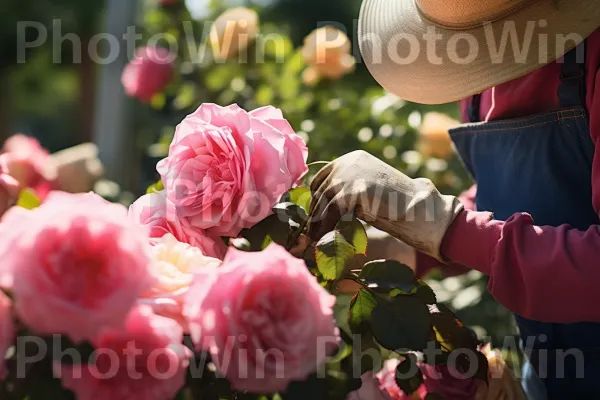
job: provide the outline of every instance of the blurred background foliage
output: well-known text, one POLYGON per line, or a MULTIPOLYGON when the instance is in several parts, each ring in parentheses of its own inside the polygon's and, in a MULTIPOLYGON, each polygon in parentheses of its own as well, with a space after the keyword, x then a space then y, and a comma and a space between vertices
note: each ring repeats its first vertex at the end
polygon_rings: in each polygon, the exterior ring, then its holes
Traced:
MULTIPOLYGON (((300 51, 304 38, 318 26, 332 25, 345 31, 353 44, 352 54, 358 56, 355 37, 360 0, 182 0, 171 5, 163 5, 157 0, 140 1, 137 25, 143 36, 140 45, 155 33, 169 33, 178 43, 177 73, 171 84, 148 105, 131 100, 134 107, 134 135, 139 153, 130 160, 143 160, 139 173, 138 184, 130 188, 134 195, 140 195, 148 185, 156 180, 155 163, 165 155, 176 124, 203 102, 213 102, 223 105, 235 103, 248 110, 269 104, 279 107, 295 129, 308 143, 310 161, 331 160, 352 150, 364 149, 411 176, 424 176, 433 180, 442 192, 458 194, 470 186, 471 181, 454 153, 438 158, 419 147, 419 134, 424 116, 433 111, 458 119, 458 105, 428 106, 410 103, 386 93, 371 77, 359 58, 354 72, 337 80, 321 81, 315 86, 306 85, 301 78, 306 65, 300 51), (247 63, 235 58, 225 62, 216 62, 208 51, 202 52, 204 22, 213 20, 227 7, 243 5, 259 11, 261 35, 253 45, 265 51, 249 49, 247 63), (184 28, 184 20, 193 28, 193 33, 184 28), (201 61, 196 53, 197 47, 204 56, 201 61), (257 59, 257 55, 264 55, 264 63, 257 59), (193 43, 186 42, 186 38, 195 38, 193 43), (274 40, 268 33, 278 33, 274 40)), ((0 25, 2 60, 0 64, 0 137, 19 131, 35 136, 52 152, 91 139, 97 67, 83 51, 81 62, 74 62, 71 41, 63 40, 58 53, 52 41, 26 52, 26 63, 17 63, 16 21, 39 21, 47 27, 49 38, 54 34, 53 20, 61 19, 61 33, 75 32, 84 45, 100 29, 105 4, 101 1, 83 2, 79 0, 13 0, 0 2, 0 25), (61 62, 52 61, 59 54, 61 62)), ((516 332, 510 313, 495 302, 486 291, 486 279, 475 271, 463 276, 444 279, 438 274, 432 274, 434 290, 465 323, 477 329, 479 334, 492 336, 495 345, 501 346, 503 338, 516 332)))

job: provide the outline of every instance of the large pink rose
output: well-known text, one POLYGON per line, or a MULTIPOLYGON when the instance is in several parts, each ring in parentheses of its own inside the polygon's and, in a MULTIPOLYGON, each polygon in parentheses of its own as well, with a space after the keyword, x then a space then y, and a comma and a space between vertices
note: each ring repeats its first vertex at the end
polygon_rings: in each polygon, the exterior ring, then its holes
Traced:
POLYGON ((14 205, 18 197, 19 191, 19 182, 9 174, 7 162, 7 155, 3 154, 0 157, 0 217, 13 205, 14 205))
POLYGON ((191 352, 181 344, 183 336, 182 328, 173 320, 153 314, 149 306, 140 306, 132 309, 122 330, 108 330, 92 341, 98 353, 95 362, 85 365, 57 365, 55 369, 61 380, 64 387, 73 391, 79 400, 172 400, 184 385, 191 352))
POLYGON ((3 146, 4 162, 9 174, 18 181, 20 186, 33 189, 39 197, 43 199, 55 186, 55 182, 57 175, 56 167, 47 150, 43 148, 37 139, 21 134, 15 134, 6 140, 3 146))
POLYGON ((13 320, 12 304, 9 298, 0 290, 0 354, 3 358, 0 358, 0 380, 5 378, 7 372, 4 363, 4 356, 13 343, 15 336, 15 328, 13 320))
POLYGON ((280 111, 272 107, 260 108, 249 113, 234 104, 224 108, 213 104, 203 104, 177 127, 175 136, 170 146, 168 157, 158 163, 157 170, 161 174, 168 198, 175 205, 178 215, 187 219, 193 228, 206 230, 212 236, 236 236, 241 230, 252 226, 270 214, 272 206, 307 172, 307 149, 304 142, 293 130, 280 111))
POLYGON ((304 380, 315 371, 337 345, 339 333, 334 323, 332 308, 336 299, 319 285, 315 277, 311 275, 303 261, 292 256, 280 245, 272 244, 261 252, 249 253, 230 248, 222 265, 215 270, 198 271, 184 302, 184 314, 194 343, 200 348, 210 351, 212 359, 220 373, 226 376, 236 390, 247 390, 253 392, 277 392, 285 389, 291 380, 304 380))
POLYGON ((130 96, 135 97, 143 102, 149 102, 154 95, 164 90, 171 80, 173 73, 173 55, 166 49, 159 47, 147 46, 138 48, 134 58, 125 68, 122 75, 121 80, 126 93, 130 96))
POLYGON ((129 209, 129 216, 135 223, 140 224, 148 228, 150 238, 157 239, 162 237, 167 233, 173 235, 177 240, 191 245, 200 249, 204 255, 217 258, 222 260, 227 249, 224 241, 219 237, 213 238, 208 236, 204 230, 191 228, 187 219, 178 217, 175 212, 175 208, 171 202, 166 198, 164 191, 144 195, 134 202, 129 209))
POLYGON ((12 287, 17 315, 32 330, 41 334, 65 333, 77 342, 96 336, 101 329, 107 327, 121 328, 129 310, 151 282, 149 271, 148 241, 145 229, 129 222, 126 207, 108 202, 94 194, 69 194, 61 192, 51 192, 41 206, 31 211, 18 207, 11 208, 5 215, 0 224, 0 260, 0 283, 12 287))

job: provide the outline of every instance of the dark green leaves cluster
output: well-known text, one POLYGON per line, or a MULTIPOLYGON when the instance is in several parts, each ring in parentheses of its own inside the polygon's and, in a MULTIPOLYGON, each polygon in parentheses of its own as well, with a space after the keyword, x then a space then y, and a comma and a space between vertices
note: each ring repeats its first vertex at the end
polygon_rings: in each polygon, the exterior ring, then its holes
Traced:
MULTIPOLYGON (((438 304, 434 293, 428 285, 416 277, 410 268, 394 260, 381 260, 365 264, 355 279, 362 287, 352 300, 348 316, 349 325, 353 335, 372 336, 382 348, 399 353, 405 357, 398 367, 396 376, 399 387, 409 395, 417 390, 423 380, 420 369, 415 367, 416 363, 415 353, 428 354, 428 348, 441 350, 441 355, 424 361, 434 365, 442 365, 446 363, 451 352, 458 350, 469 350, 475 352, 478 356, 477 368, 473 378, 487 380, 487 362, 484 355, 478 352, 479 341, 473 331, 463 325, 447 307, 438 304)), ((461 372, 471 371, 468 357, 458 358, 456 368, 461 372)))

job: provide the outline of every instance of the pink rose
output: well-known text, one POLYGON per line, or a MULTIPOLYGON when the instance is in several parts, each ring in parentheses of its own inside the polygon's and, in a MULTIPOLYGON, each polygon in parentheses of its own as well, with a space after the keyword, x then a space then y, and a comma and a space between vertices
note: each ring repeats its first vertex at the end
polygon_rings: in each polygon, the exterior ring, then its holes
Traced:
POLYGON ((3 154, 0 157, 0 217, 12 206, 16 203, 19 193, 19 184, 9 173, 7 163, 7 155, 3 154))
POLYGON ((5 378, 7 372, 4 363, 4 356, 13 343, 15 335, 15 328, 13 320, 12 304, 9 298, 0 290, 0 355, 3 355, 0 359, 0 380, 5 378))
POLYGON ((161 239, 157 240, 151 250, 152 267, 151 272, 155 279, 153 285, 141 295, 140 303, 147 304, 153 307, 155 313, 174 319, 184 326, 185 322, 181 314, 182 302, 189 289, 195 273, 204 269, 215 269, 221 264, 221 260, 204 255, 201 250, 186 243, 179 242, 172 234, 166 234, 161 239))
POLYGON ((440 365, 436 367, 423 363, 420 367, 424 377, 424 384, 429 392, 438 394, 445 399, 450 400, 470 400, 475 399, 478 391, 479 385, 478 381, 474 379, 461 377, 457 371, 453 370, 451 366, 440 365))
POLYGON ((121 328, 125 318, 141 293, 150 283, 148 248, 145 230, 128 221, 125 207, 107 202, 95 194, 69 194, 62 192, 52 192, 41 206, 31 211, 15 206, 6 213, 0 225, 0 235, 3 239, 0 245, 0 283, 12 286, 17 314, 28 327, 40 334, 65 333, 77 342, 96 336, 101 329, 106 327, 121 328))
POLYGON ((154 95, 164 90, 171 80, 173 73, 173 55, 165 48, 148 46, 138 48, 134 58, 125 68, 122 75, 121 80, 126 93, 130 96, 138 98, 141 102, 149 102, 154 95))
POLYGON ((227 247, 224 241, 219 237, 211 238, 202 229, 193 229, 186 219, 177 217, 174 206, 166 197, 164 191, 147 194, 141 197, 132 204, 129 209, 129 217, 136 223, 149 228, 149 236, 154 239, 160 238, 168 233, 174 236, 177 240, 191 245, 200 249, 204 255, 217 258, 222 260, 227 250, 227 247))
POLYGON ((78 400, 158 400, 173 399, 184 385, 191 352, 182 344, 183 330, 175 321, 153 314, 151 308, 146 306, 140 306, 132 309, 128 316, 123 330, 108 330, 92 341, 97 351, 97 357, 94 363, 83 365, 56 365, 55 374, 59 376, 64 387, 74 392, 78 400))
POLYGON ((21 187, 27 187, 33 189, 39 197, 43 199, 55 186, 54 182, 57 176, 56 166, 48 153, 35 138, 29 137, 22 134, 16 134, 7 139, 3 145, 3 149, 4 164, 9 174, 16 179, 21 187))
POLYGON ((372 371, 364 373, 361 377, 362 385, 358 390, 352 392, 347 395, 346 400, 397 400, 396 398, 392 398, 385 389, 381 388, 380 380, 374 375, 372 371))
MULTIPOLYGON (((473 379, 463 379, 457 372, 451 371, 449 366, 439 365, 434 367, 424 363, 418 363, 422 373, 424 382, 413 396, 409 396, 404 393, 396 383, 395 374, 396 368, 400 361, 397 359, 390 359, 385 362, 381 371, 376 374, 378 381, 377 387, 385 392, 384 399, 399 400, 424 400, 428 393, 435 393, 448 400, 468 400, 479 399, 478 394, 479 383, 473 379)), ((360 400, 370 398, 365 396, 374 391, 374 384, 370 379, 369 372, 362 376, 363 386, 357 391, 350 393, 354 397, 350 397, 346 400, 360 400)))
POLYGON ((228 379, 236 390, 247 390, 253 392, 277 392, 285 389, 290 381, 303 380, 315 371, 337 345, 339 333, 334 323, 332 308, 336 299, 319 285, 302 260, 295 258, 279 245, 271 244, 264 251, 251 253, 230 248, 221 267, 214 270, 198 271, 184 301, 184 313, 192 339, 199 348, 210 351, 218 371, 228 379))
POLYGON ((236 105, 223 107, 213 104, 203 104, 178 126, 167 157, 158 163, 157 168, 165 185, 167 198, 175 205, 178 215, 187 219, 193 228, 206 230, 212 236, 236 236, 241 229, 250 227, 270 215, 272 207, 279 201, 282 195, 297 183, 306 172, 307 149, 305 143, 293 130, 280 111, 270 106, 247 112, 236 105))
POLYGON ((395 378, 395 371, 399 363, 399 359, 389 359, 383 364, 383 368, 376 375, 379 381, 379 387, 387 393, 392 400, 399 400, 424 399, 428 392, 424 384, 420 386, 415 397, 407 396, 400 388, 397 384, 395 378))

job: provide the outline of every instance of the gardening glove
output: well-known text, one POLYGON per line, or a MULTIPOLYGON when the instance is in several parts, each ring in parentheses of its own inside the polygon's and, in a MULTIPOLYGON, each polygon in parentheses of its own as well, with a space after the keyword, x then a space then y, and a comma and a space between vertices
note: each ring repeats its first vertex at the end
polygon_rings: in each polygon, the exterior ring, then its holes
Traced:
POLYGON ((364 151, 354 151, 339 158, 325 166, 315 177, 311 185, 313 196, 309 212, 308 235, 314 240, 333 230, 338 221, 347 214, 353 213, 359 218, 377 228, 386 232, 421 252, 429 255, 443 262, 447 262, 440 253, 440 245, 448 228, 463 207, 457 197, 441 195, 429 179, 412 179, 375 157, 364 151))

